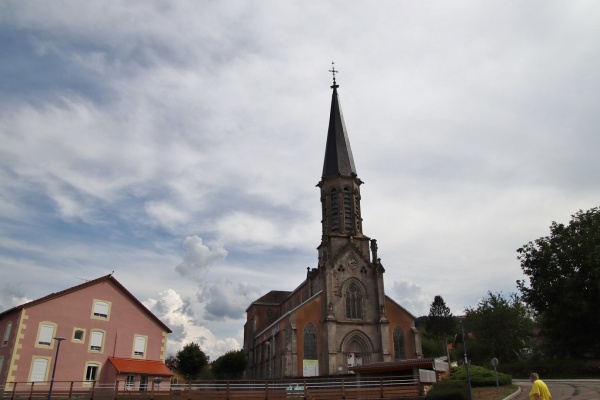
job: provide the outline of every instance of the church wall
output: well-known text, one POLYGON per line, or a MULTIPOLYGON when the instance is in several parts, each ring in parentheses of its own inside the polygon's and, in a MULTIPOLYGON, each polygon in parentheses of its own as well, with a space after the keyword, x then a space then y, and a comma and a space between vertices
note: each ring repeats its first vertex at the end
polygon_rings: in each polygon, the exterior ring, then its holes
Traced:
MULTIPOLYGON (((298 309, 293 314, 297 330, 297 353, 296 368, 299 376, 302 376, 304 355, 304 329, 310 322, 314 325, 317 331, 317 353, 318 355, 322 354, 323 339, 322 341, 323 328, 321 324, 323 305, 322 297, 318 296, 298 309)), ((321 371, 323 360, 319 360, 319 371, 321 371)))
POLYGON ((279 316, 279 305, 253 305, 251 308, 252 317, 253 321, 253 329, 255 334, 262 331, 275 321, 279 316))
POLYGON ((297 307, 309 298, 311 297, 310 286, 306 280, 302 285, 302 286, 296 289, 293 294, 288 297, 281 305, 281 313, 284 314, 292 310, 297 307))
POLYGON ((393 301, 386 297, 386 312, 389 323, 389 334, 392 359, 394 359, 393 336, 393 331, 396 326, 400 326, 404 333, 406 341, 406 354, 407 358, 418 358, 421 356, 422 352, 420 348, 415 348, 416 344, 420 345, 420 341, 415 342, 415 336, 413 331, 414 325, 414 319, 407 311, 400 307, 393 301))
MULTIPOLYGON (((247 377, 259 379, 302 376, 304 353, 304 344, 303 331, 307 324, 312 323, 317 330, 317 354, 321 354, 322 341, 319 337, 321 329, 320 322, 322 312, 322 296, 317 296, 312 299, 275 323, 271 321, 267 326, 259 326, 268 322, 263 316, 271 306, 253 305, 247 315, 254 315, 258 322, 252 341, 246 340, 245 347, 249 360, 247 377)), ((319 365, 323 362, 319 359, 319 365)))

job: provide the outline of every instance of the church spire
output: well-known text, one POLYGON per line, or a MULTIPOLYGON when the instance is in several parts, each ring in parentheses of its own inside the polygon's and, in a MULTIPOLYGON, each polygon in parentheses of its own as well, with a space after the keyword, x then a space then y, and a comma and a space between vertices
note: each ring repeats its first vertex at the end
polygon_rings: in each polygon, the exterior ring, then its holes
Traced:
POLYGON ((337 90, 338 86, 335 77, 336 71, 333 67, 330 71, 333 75, 333 90, 327 139, 322 177, 318 185, 321 190, 322 216, 322 230, 324 235, 333 235, 348 238, 362 236, 362 222, 360 206, 360 186, 362 182, 357 176, 352 153, 339 101, 337 90))
POLYGON ((340 176, 356 177, 356 172, 353 157, 339 101, 337 90, 339 86, 336 82, 335 74, 340 71, 335 70, 333 61, 331 71, 333 75, 333 85, 330 87, 333 89, 330 116, 323 171, 322 178, 340 176))

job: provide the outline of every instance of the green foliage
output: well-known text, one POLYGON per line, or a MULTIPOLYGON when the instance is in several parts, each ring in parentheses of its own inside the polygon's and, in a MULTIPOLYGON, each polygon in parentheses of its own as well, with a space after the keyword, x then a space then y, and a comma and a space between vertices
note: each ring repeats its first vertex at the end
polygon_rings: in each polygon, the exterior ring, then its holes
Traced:
POLYGON ((580 210, 572 218, 568 225, 552 222, 549 236, 540 238, 523 246, 517 250, 523 273, 529 277, 529 282, 518 281, 517 285, 525 302, 531 306, 540 317, 542 332, 547 338, 547 348, 550 355, 577 357, 584 356, 600 357, 600 314, 596 311, 600 296, 600 206, 584 212, 580 210))
POLYGON ((462 381, 446 379, 440 382, 435 383, 432 388, 427 394, 425 398, 427 400, 468 400, 469 397, 468 392, 468 387, 466 382, 462 381))
POLYGON ((433 358, 442 356, 446 356, 447 352, 445 346, 444 348, 445 342, 443 339, 432 338, 428 335, 423 335, 421 342, 422 346, 423 356, 427 358, 433 358))
POLYGON ((442 297, 438 295, 436 295, 430 307, 430 311, 426 323, 427 332, 437 339, 445 339, 446 337, 454 334, 456 329, 456 324, 453 316, 442 297))
POLYGON ((499 293, 488 292, 488 297, 481 300, 476 308, 465 308, 465 329, 468 357, 476 363, 483 365, 489 362, 490 358, 496 357, 505 363, 518 359, 531 350, 531 339, 535 324, 531 318, 531 312, 515 293, 506 298, 499 293))
MULTIPOLYGON (((469 375, 472 387, 496 386, 496 376, 495 371, 474 365, 469 365, 469 375)), ((452 368, 449 380, 467 382, 466 368, 463 366, 452 368)), ((512 376, 498 372, 498 384, 501 386, 512 384, 512 376)))
POLYGON ((177 367, 180 373, 185 376, 187 380, 193 380, 199 377, 204 367, 208 364, 209 358, 200 348, 199 344, 193 342, 185 345, 182 350, 179 351, 176 356, 177 363, 177 367))
POLYGON ((207 363, 202 369, 198 377, 199 380, 214 380, 217 378, 216 377, 209 365, 207 363))
POLYGON ((216 377, 220 379, 241 379, 244 371, 245 371, 247 364, 247 360, 243 350, 232 350, 220 357, 212 363, 212 370, 216 377))

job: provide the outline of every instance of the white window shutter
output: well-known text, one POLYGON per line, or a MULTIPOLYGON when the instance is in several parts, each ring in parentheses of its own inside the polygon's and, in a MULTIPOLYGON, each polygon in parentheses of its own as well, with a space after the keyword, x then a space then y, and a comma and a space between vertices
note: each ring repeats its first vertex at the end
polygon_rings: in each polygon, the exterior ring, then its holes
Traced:
POLYGON ((143 356, 145 351, 146 343, 146 337, 137 336, 135 337, 134 350, 134 354, 136 355, 143 356))
POLYGON ((103 332, 93 331, 91 333, 90 344, 90 348, 93 350, 101 350, 102 346, 103 338, 103 332))
POLYGON ((40 358, 35 358, 33 364, 30 381, 33 382, 44 382, 46 379, 46 373, 48 365, 48 360, 40 358))
POLYGON ((46 345, 50 346, 54 336, 54 325, 42 324, 40 328, 40 331, 38 341, 39 344, 46 345))
POLYGON ((3 343, 2 343, 3 345, 7 344, 10 336, 12 326, 12 322, 9 322, 6 327, 4 334, 3 343))
POLYGON ((100 301, 96 301, 94 304, 94 315, 106 318, 108 317, 109 307, 108 303, 100 301))

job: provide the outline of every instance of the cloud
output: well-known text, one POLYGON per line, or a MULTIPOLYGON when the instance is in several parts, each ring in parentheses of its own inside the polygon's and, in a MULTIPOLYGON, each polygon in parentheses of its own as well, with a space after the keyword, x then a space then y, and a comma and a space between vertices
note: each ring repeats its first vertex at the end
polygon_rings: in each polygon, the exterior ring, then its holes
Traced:
POLYGON ((426 314, 434 295, 441 294, 455 315, 490 290, 508 293, 521 276, 514 249, 547 233, 551 221, 567 222, 571 213, 598 205, 600 194, 594 172, 600 170, 597 105, 600 101, 600 4, 567 2, 528 7, 517 1, 468 3, 447 5, 386 1, 384 7, 373 7, 359 1, 325 2, 306 7, 294 2, 182 2, 71 2, 63 9, 46 2, 4 1, 0 15, 0 122, 0 259, 11 273, 0 276, 7 289, 21 284, 21 296, 36 298, 95 277, 116 270, 127 288, 146 299, 175 287, 182 301, 177 341, 206 339, 214 349, 225 348, 231 337, 239 339, 241 309, 269 290, 291 290, 304 279, 306 266, 316 267, 321 215, 319 191, 315 186, 321 173, 329 113, 331 59, 336 61, 340 97, 359 177, 366 183, 361 188, 364 233, 378 240, 389 294, 415 315, 426 314), (141 268, 149 279, 138 279, 141 268), (180 246, 185 237, 183 261, 180 246))
POLYGON ((205 308, 205 318, 209 320, 219 320, 223 318, 229 318, 242 321, 244 318, 244 312, 249 305, 263 294, 260 286, 256 284, 252 284, 244 282, 236 284, 226 277, 221 277, 215 283, 204 285, 198 295, 198 300, 206 303, 205 308))
POLYGON ((389 296, 405 308, 414 315, 417 316, 427 315, 429 312, 429 307, 434 297, 425 293, 422 287, 415 283, 405 280, 397 280, 393 282, 392 291, 389 296))
POLYGON ((9 283, 4 283, 0 292, 0 310, 7 310, 20 305, 24 304, 33 300, 26 297, 21 289, 13 285, 7 284, 9 283))
POLYGON ((222 262, 226 257, 228 253, 221 245, 215 244, 211 247, 206 246, 198 235, 186 237, 183 244, 185 251, 183 258, 183 262, 177 265, 175 268, 183 277, 191 277, 196 279, 200 278, 202 272, 209 268, 222 262))
POLYGON ((217 338, 211 330, 196 320, 190 306, 190 301, 182 299, 181 295, 172 289, 168 289, 158 294, 157 298, 150 298, 143 302, 145 306, 174 331, 168 336, 167 351, 167 355, 174 355, 187 344, 193 342, 199 343, 202 350, 213 360, 231 350, 236 350, 241 348, 240 344, 236 338, 232 337, 227 337, 217 338))

